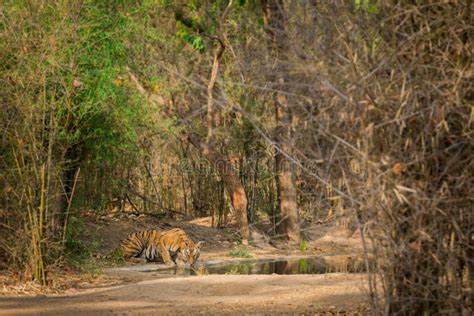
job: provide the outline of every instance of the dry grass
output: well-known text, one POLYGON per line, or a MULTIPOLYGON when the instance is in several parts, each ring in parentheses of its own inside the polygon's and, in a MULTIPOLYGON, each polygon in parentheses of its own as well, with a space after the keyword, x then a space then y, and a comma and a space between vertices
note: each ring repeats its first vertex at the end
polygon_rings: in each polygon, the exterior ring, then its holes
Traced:
POLYGON ((4 272, 0 274, 0 296, 33 296, 45 294, 58 294, 65 295, 72 294, 93 288, 106 287, 119 284, 123 282, 119 277, 102 275, 100 274, 81 273, 63 269, 54 271, 50 271, 47 286, 43 286, 37 282, 31 280, 31 276, 8 272, 4 272))

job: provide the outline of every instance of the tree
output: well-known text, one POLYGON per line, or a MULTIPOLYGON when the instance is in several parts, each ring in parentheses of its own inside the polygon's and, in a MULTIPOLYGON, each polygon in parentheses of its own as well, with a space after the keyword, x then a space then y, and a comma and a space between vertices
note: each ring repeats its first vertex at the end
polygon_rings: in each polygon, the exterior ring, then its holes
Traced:
POLYGON ((278 227, 280 233, 285 234, 290 241, 300 242, 300 233, 298 221, 298 214, 294 170, 294 165, 288 161, 286 155, 292 155, 292 112, 290 103, 287 96, 283 92, 287 80, 287 72, 285 68, 285 57, 288 43, 288 39, 285 30, 283 0, 278 0, 270 1, 262 0, 262 6, 266 30, 268 37, 268 46, 275 66, 273 70, 274 75, 269 79, 274 82, 275 90, 279 92, 274 93, 274 101, 277 126, 275 130, 275 140, 278 147, 275 156, 278 198, 281 217, 278 227))
POLYGON ((186 17, 185 12, 178 8, 175 8, 175 17, 183 26, 182 30, 184 35, 183 38, 193 38, 193 46, 201 36, 210 39, 210 45, 217 43, 213 56, 212 67, 210 77, 207 83, 207 136, 205 140, 196 133, 192 132, 188 134, 188 139, 209 161, 214 167, 222 179, 226 190, 230 198, 244 244, 248 244, 249 232, 247 213, 247 199, 243 184, 239 177, 237 172, 230 162, 230 159, 219 153, 218 148, 219 140, 215 133, 215 129, 220 127, 221 122, 219 110, 214 104, 214 94, 215 84, 218 76, 222 57, 226 47, 224 43, 223 32, 223 25, 230 10, 232 5, 232 0, 225 3, 224 9, 222 15, 214 19, 213 24, 216 25, 217 30, 208 31, 211 27, 206 27, 186 17), (186 32, 193 32, 198 35, 191 35, 186 32))

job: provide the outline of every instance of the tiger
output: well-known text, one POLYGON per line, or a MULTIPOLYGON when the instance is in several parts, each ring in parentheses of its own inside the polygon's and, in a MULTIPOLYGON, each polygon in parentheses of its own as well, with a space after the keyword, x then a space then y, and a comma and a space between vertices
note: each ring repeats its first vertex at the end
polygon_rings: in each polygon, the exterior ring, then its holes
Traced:
POLYGON ((186 234, 182 229, 177 228, 165 231, 148 230, 132 233, 126 239, 122 240, 118 248, 124 259, 137 258, 145 259, 148 261, 158 261, 163 260, 165 264, 188 264, 192 266, 195 264, 200 255, 200 250, 202 242, 194 243, 186 234))

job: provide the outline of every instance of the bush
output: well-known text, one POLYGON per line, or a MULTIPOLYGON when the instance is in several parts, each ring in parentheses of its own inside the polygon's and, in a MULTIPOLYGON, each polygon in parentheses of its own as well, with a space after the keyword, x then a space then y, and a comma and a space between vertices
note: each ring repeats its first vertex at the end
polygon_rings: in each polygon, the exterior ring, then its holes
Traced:
POLYGON ((247 258, 251 258, 247 250, 241 249, 234 249, 229 252, 229 256, 234 257, 247 258))

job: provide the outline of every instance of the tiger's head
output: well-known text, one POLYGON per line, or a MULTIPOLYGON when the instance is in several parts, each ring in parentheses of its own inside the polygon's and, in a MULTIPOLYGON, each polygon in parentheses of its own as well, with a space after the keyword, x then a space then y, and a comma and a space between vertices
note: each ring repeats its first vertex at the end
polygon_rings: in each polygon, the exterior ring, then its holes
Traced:
POLYGON ((180 253, 179 258, 182 262, 187 263, 192 266, 196 263, 200 255, 201 246, 203 242, 201 241, 196 244, 192 246, 181 249, 180 253))

